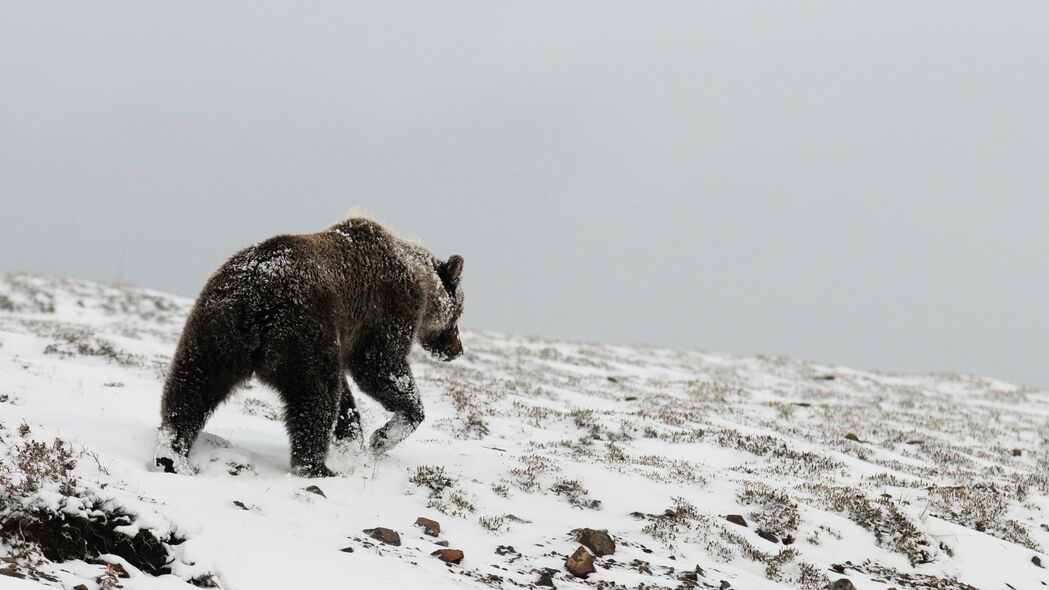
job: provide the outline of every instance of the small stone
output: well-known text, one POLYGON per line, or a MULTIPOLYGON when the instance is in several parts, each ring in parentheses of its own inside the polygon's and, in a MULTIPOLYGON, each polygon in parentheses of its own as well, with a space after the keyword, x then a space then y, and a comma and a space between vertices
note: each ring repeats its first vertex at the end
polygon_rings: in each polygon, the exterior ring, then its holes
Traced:
POLYGON ((794 543, 795 542, 795 538, 791 535, 785 535, 781 540, 784 545, 790 545, 794 543))
POLYGON ((126 579, 130 577, 130 576, 124 567, 118 563, 114 563, 102 562, 101 565, 105 565, 106 573, 110 575, 114 575, 119 578, 126 579))
POLYGON ((575 552, 565 560, 565 568, 573 575, 581 578, 585 578, 590 574, 596 572, 594 566, 593 557, 585 547, 579 546, 575 552))
POLYGON ((353 547, 348 546, 343 548, 339 551, 346 553, 352 553, 355 551, 353 547))
POLYGON ((1018 457, 1022 456, 1022 450, 1018 448, 1014 448, 1013 450, 1012 448, 1012 456, 1014 457, 1018 457))
POLYGON ((441 530, 440 524, 438 522, 428 518, 422 517, 418 517, 415 522, 415 525, 423 528, 426 535, 435 537, 439 535, 441 530))
POLYGON ((612 554, 616 551, 616 544, 606 530, 598 530, 587 528, 580 528, 572 531, 575 535, 578 542, 592 551, 594 555, 600 557, 612 554))
POLYGON ((317 485, 311 485, 303 489, 304 491, 318 495, 326 498, 325 494, 317 485))
POLYGON ((774 534, 770 532, 760 529, 758 529, 757 532, 758 536, 773 543, 779 544, 779 538, 774 534))
POLYGON ((851 581, 846 578, 842 578, 835 581, 827 584, 826 589, 829 590, 856 590, 856 588, 851 581))
POLYGON ((1045 567, 1042 563, 1041 558, 1037 555, 1032 557, 1031 561, 1034 565, 1044 569, 1045 567))
POLYGON ((448 547, 449 545, 449 541, 445 540, 440 540, 434 542, 436 545, 444 547, 448 547))
POLYGON ((464 553, 460 550, 456 549, 449 549, 445 548, 433 552, 430 554, 437 557, 442 561, 453 564, 460 564, 464 557, 464 553))
POLYGON ((552 588, 556 588, 553 581, 553 576, 556 572, 556 570, 545 568, 540 573, 539 578, 534 585, 547 587, 552 588))
POLYGON ((725 517, 726 520, 734 524, 744 527, 749 527, 746 521, 742 515, 734 514, 730 514, 725 517))
POLYGON ((399 533, 388 528, 380 527, 372 529, 365 529, 363 532, 367 534, 374 539, 378 540, 386 544, 397 546, 401 545, 399 533))
POLYGON ((89 590, 86 585, 82 584, 77 584, 79 585, 74 586, 73 590, 89 590))
POLYGON ((728 581, 722 580, 720 582, 720 587, 719 585, 720 590, 726 590, 731 587, 731 585, 728 581))
POLYGON ((845 439, 853 441, 855 442, 862 443, 863 441, 859 439, 859 437, 854 433, 850 432, 845 435, 845 439))

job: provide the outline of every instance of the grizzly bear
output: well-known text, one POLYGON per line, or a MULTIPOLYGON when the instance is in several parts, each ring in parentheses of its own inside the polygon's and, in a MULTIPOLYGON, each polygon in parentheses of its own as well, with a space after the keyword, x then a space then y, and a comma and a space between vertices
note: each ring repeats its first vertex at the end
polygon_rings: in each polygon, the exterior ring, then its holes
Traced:
POLYGON ((407 357, 415 340, 438 360, 451 361, 463 353, 457 326, 464 300, 459 282, 464 260, 456 254, 443 263, 422 247, 394 235, 375 221, 354 216, 318 233, 276 236, 236 253, 209 278, 188 316, 163 390, 160 436, 154 464, 168 472, 189 472, 188 454, 209 416, 237 385, 254 376, 276 390, 284 403, 293 474, 312 477, 333 475, 325 462, 331 440, 363 442, 360 419, 346 375, 347 371, 360 389, 394 415, 370 437, 370 450, 380 455, 410 435, 425 417, 407 357))

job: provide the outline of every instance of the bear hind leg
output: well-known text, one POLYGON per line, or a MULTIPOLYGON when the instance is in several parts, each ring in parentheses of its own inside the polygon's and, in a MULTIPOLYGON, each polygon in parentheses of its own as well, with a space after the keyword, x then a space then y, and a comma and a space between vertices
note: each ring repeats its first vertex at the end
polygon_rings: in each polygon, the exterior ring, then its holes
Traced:
POLYGON ((200 353, 194 346, 187 346, 177 351, 165 385, 161 406, 161 425, 154 462, 157 469, 170 473, 188 473, 192 471, 188 461, 189 452, 211 414, 237 384, 250 377, 250 368, 246 362, 240 362, 226 355, 215 355, 200 353))
MULTIPOLYGON (((280 365, 260 368, 257 373, 262 380, 277 390, 285 404, 285 425, 290 439, 292 472, 303 477, 326 477, 334 475, 325 463, 339 411, 341 397, 343 392, 341 376, 333 357, 330 362, 318 362, 325 355, 317 355, 309 362, 295 354, 295 358, 286 358, 280 365)), ((303 356, 308 356, 309 349, 302 348, 303 356)))

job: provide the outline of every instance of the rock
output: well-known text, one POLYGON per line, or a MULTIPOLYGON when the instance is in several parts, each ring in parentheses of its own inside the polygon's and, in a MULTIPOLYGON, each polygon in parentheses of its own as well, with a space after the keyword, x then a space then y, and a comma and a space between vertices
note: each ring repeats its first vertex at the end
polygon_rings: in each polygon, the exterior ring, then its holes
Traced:
POLYGON ((131 577, 126 570, 121 564, 117 563, 106 563, 105 566, 109 574, 115 575, 119 578, 126 579, 131 577))
POLYGON ((565 566, 566 570, 576 577, 585 578, 590 574, 596 572, 593 560, 593 556, 584 546, 579 546, 575 552, 565 560, 565 566))
POLYGON ((854 433, 850 432, 845 435, 845 439, 853 441, 855 442, 862 443, 863 441, 859 439, 859 437, 854 433))
POLYGON ((826 590, 856 590, 856 588, 851 581, 846 578, 842 578, 835 581, 827 584, 826 590))
POLYGON ((731 587, 731 585, 728 581, 722 580, 720 582, 720 587, 719 585, 720 590, 726 590, 731 587))
POLYGON ((746 521, 742 515, 734 514, 730 514, 725 517, 726 520, 734 524, 744 527, 749 527, 746 521))
POLYGON ((448 547, 449 545, 449 541, 445 540, 440 540, 434 542, 436 545, 444 547, 448 547))
POLYGON ((193 586, 200 588, 219 588, 218 581, 209 573, 189 579, 188 583, 193 586))
POLYGON ((73 590, 89 590, 86 585, 82 584, 77 584, 79 585, 74 586, 73 590))
POLYGON ((1012 448, 1012 456, 1017 457, 1023 456, 1022 455, 1022 450, 1018 448, 1014 448, 1013 450, 1012 448))
POLYGON ((318 495, 322 497, 326 497, 325 493, 316 485, 311 485, 303 489, 304 491, 318 495))
POLYGON ((795 538, 791 535, 785 535, 781 540, 784 545, 790 545, 794 543, 795 542, 795 538))
POLYGON ((773 543, 777 544, 779 543, 779 539, 775 534, 758 528, 757 532, 758 536, 773 543))
POLYGON ((1031 561, 1034 565, 1044 569, 1045 567, 1042 563, 1041 558, 1037 555, 1032 557, 1031 561))
POLYGON ((401 545, 399 533, 388 528, 380 527, 370 529, 365 529, 363 532, 367 534, 374 539, 378 540, 386 544, 397 546, 401 545))
POLYGON ((354 552, 354 548, 348 546, 343 548, 339 551, 346 553, 352 553, 354 552))
POLYGON ((613 554, 616 549, 616 544, 606 530, 598 530, 587 528, 579 528, 572 531, 575 535, 578 542, 592 551, 595 556, 600 557, 613 554))
POLYGON ((556 570, 545 568, 540 572, 539 578, 534 585, 547 587, 552 588, 556 588, 553 581, 553 576, 556 572, 556 570))
POLYGON ((438 522, 428 518, 422 517, 418 517, 415 522, 415 525, 423 528, 426 535, 435 537, 439 535, 441 530, 440 524, 438 522))
POLYGON ((460 564, 465 555, 461 550, 455 549, 449 549, 445 548, 433 552, 430 554, 447 563, 456 564, 460 564))

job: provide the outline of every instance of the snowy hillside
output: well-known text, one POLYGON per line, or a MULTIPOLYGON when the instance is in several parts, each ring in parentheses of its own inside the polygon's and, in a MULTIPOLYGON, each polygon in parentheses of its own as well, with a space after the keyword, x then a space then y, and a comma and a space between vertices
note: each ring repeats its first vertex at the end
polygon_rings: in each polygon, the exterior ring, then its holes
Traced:
MULTIPOLYGON (((190 301, 144 290, 32 275, 0 277, 0 511, 0 588, 177 588, 193 582, 234 590, 305 588, 657 588, 819 588, 846 577, 859 589, 1038 589, 1049 580, 1049 431, 1049 393, 960 375, 908 376, 885 375, 781 358, 747 358, 682 350, 563 343, 466 331, 467 355, 447 365, 413 353, 413 364, 429 417, 414 436, 380 460, 343 452, 328 462, 342 477, 308 480, 288 475, 288 447, 275 394, 252 382, 215 414, 191 456, 197 476, 152 473, 161 381, 190 301), (61 525, 106 521, 123 538, 105 541, 115 554, 130 548, 150 555, 150 574, 111 554, 57 563, 22 541, 61 525), (614 543, 614 553, 593 557, 595 573, 577 578, 564 565, 583 540, 590 545, 572 561, 581 574, 591 553, 611 550, 603 529, 614 543), (450 564, 431 554, 445 547, 462 551, 461 563, 450 564), (399 533, 399 546, 372 537, 379 526, 399 533), (439 522, 437 537, 415 524, 419 516, 439 522)), ((367 431, 386 420, 379 406, 358 394, 367 431)))

